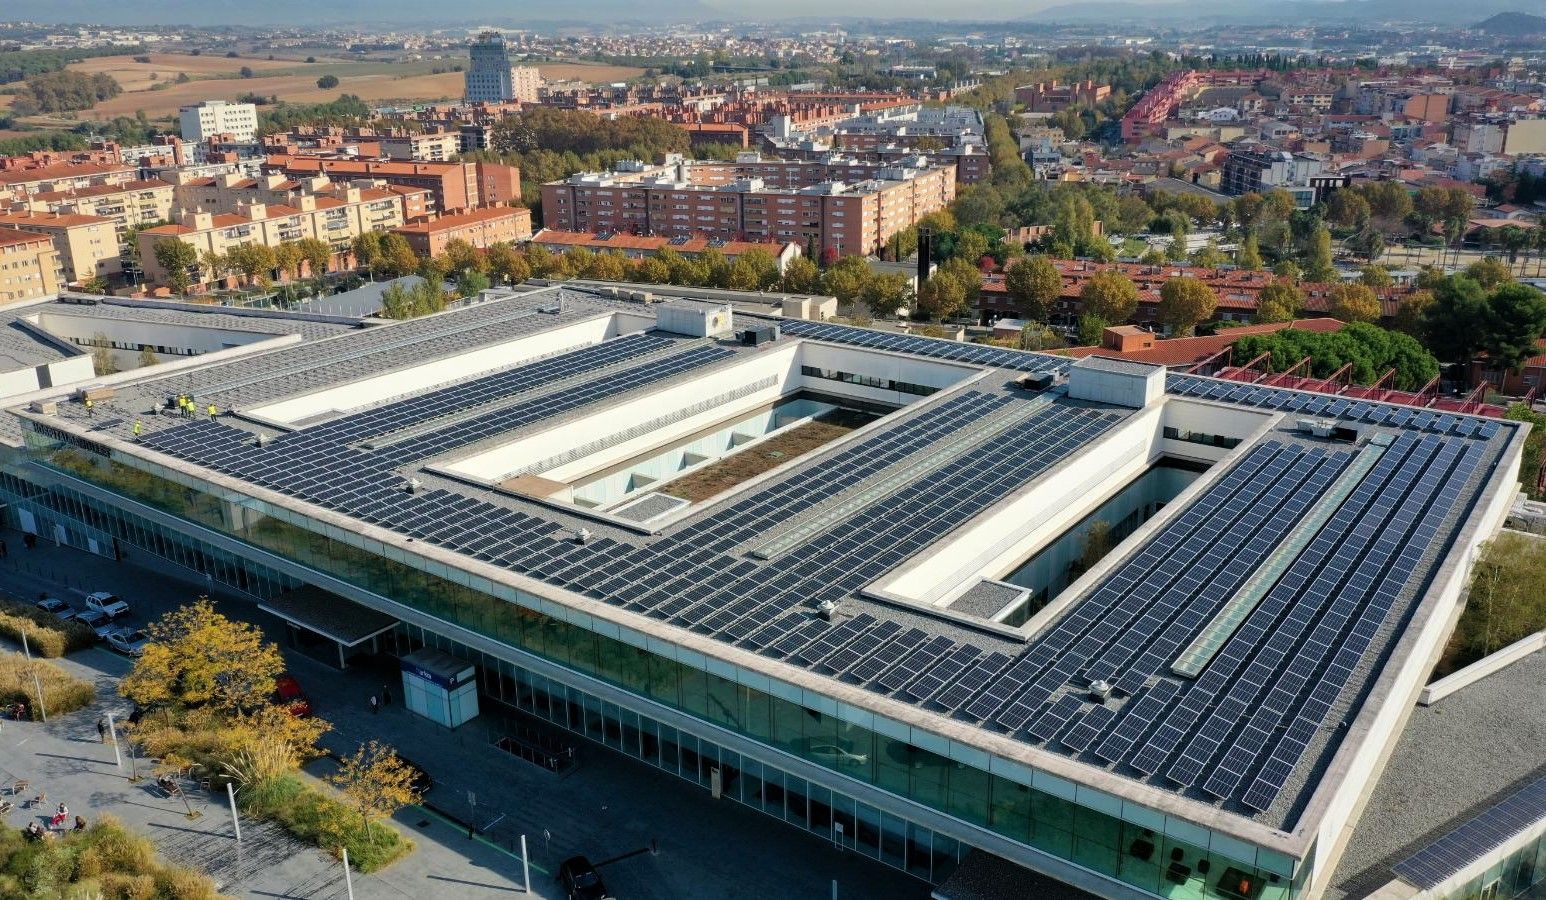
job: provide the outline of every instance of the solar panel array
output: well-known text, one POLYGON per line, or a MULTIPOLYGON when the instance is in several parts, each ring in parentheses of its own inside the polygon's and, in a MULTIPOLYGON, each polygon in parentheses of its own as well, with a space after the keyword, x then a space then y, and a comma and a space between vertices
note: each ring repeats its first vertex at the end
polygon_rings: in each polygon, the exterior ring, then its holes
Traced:
POLYGON ((1188 375, 1171 374, 1167 378, 1167 391, 1178 395, 1304 414, 1308 416, 1340 418, 1354 423, 1421 430, 1456 436, 1490 439, 1503 427, 1500 423, 1482 418, 1392 404, 1188 375))
POLYGON ((314 442, 356 443, 380 435, 405 429, 437 419, 449 417, 569 378, 596 370, 670 346, 674 342, 665 338, 643 334, 633 334, 424 393, 308 427, 295 435, 314 442))
POLYGON ((941 339, 926 338, 821 322, 798 320, 784 320, 780 324, 782 332, 790 335, 880 350, 885 350, 1017 371, 1034 372, 1060 372, 1071 365, 1071 360, 1054 356, 941 339))
POLYGON ((1546 819, 1546 776, 1542 776, 1487 809, 1410 857, 1392 866, 1393 871, 1405 882, 1425 890, 1435 888, 1517 835, 1546 819))
MULTIPOLYGON (((592 380, 582 388, 521 400, 518 394, 663 350, 658 337, 614 341, 447 388, 440 409, 465 419, 368 451, 343 444, 447 415, 406 401, 327 423, 257 448, 247 433, 213 422, 193 422, 146 438, 146 445, 471 557, 1125 774, 1247 810, 1267 811, 1325 742, 1317 739, 1347 711, 1348 687, 1369 677, 1370 657, 1384 646, 1431 567, 1426 555, 1466 497, 1496 423, 1190 377, 1170 379, 1174 393, 1406 427, 1296 559, 1275 559, 1286 537, 1354 459, 1354 446, 1279 435, 1250 449, 1035 640, 1019 650, 1008 642, 960 640, 892 619, 875 606, 827 623, 810 611, 820 600, 846 598, 1076 452, 1129 414, 1053 403, 1000 432, 986 433, 924 476, 860 502, 832 527, 763 562, 745 555, 758 539, 823 502, 1025 400, 1011 394, 970 390, 939 398, 651 542, 601 538, 578 544, 553 519, 455 489, 404 492, 399 467, 721 360, 733 351, 700 345, 592 380), (1194 681, 1175 678, 1170 665, 1252 575, 1275 561, 1283 573, 1194 681), (1086 700, 1087 685, 1098 678, 1116 686, 1109 706, 1086 700), (472 419, 467 415, 514 395, 518 401, 472 419)), ((1048 357, 792 321, 785 331, 824 340, 1033 371, 1067 364, 1048 357)))
POLYGON ((681 353, 654 360, 592 380, 581 388, 543 395, 387 445, 377 452, 400 465, 425 459, 464 447, 490 437, 507 433, 545 419, 551 418, 726 359, 734 355, 734 351, 722 347, 698 346, 681 353))
POLYGON ((1068 729, 1055 746, 1117 770, 1265 812, 1283 791, 1352 680, 1364 669, 1372 642, 1392 629, 1392 612, 1424 570, 1421 561, 1468 486, 1486 445, 1406 431, 1395 441, 1194 681, 1175 680, 1167 667, 1249 577, 1269 561, 1282 540, 1348 464, 1351 452, 1270 440, 1251 449, 1227 474, 1036 641, 962 712, 986 726, 1051 744, 1052 736, 1068 729), (1095 680, 1109 680, 1126 700, 1117 713, 1081 699, 1083 686, 1095 680))

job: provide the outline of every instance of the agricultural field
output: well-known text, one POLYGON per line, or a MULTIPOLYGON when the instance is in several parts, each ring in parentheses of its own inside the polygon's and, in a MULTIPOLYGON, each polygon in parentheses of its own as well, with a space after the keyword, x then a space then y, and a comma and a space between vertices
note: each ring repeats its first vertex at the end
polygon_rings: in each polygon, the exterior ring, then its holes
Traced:
MULTIPOLYGON (((300 59, 233 58, 151 53, 149 63, 136 62, 132 56, 99 57, 72 64, 68 68, 85 73, 105 72, 117 80, 125 92, 80 114, 84 118, 108 119, 117 116, 132 116, 142 109, 151 120, 175 116, 179 107, 206 99, 234 100, 242 94, 253 93, 299 103, 330 101, 347 92, 368 102, 445 100, 462 96, 463 72, 433 73, 432 69, 450 67, 450 59, 397 62, 322 58, 309 64, 300 59), (339 86, 323 90, 315 82, 326 74, 339 78, 339 86), (252 78, 241 78, 239 72, 244 65, 253 71, 252 78), (186 73, 190 80, 181 84, 174 83, 180 73, 186 73)), ((644 73, 641 68, 577 63, 538 64, 545 77, 554 80, 579 79, 598 82, 623 81, 644 73)))

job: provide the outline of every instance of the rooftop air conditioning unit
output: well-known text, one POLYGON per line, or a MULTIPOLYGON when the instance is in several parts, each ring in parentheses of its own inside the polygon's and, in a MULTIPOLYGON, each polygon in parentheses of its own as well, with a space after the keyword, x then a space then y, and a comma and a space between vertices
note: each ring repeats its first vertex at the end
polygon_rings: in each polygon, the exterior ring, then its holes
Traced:
POLYGON ((1331 437, 1337 424, 1335 420, 1327 419, 1317 419, 1303 418, 1298 421, 1298 427, 1301 432, 1312 434, 1319 437, 1331 437))
POLYGON ((823 620, 831 621, 835 613, 837 606, 836 602, 830 599, 823 599, 818 603, 817 608, 818 614, 823 620))
POLYGON ((588 529, 582 527, 575 530, 575 543, 584 544, 588 543, 592 536, 592 532, 588 529))
POLYGON ((1091 682, 1088 691, 1089 699, 1097 703, 1104 703, 1111 695, 1112 687, 1110 683, 1102 679, 1098 679, 1091 682))
POLYGON ((422 486, 422 482, 417 478, 409 478, 406 483, 405 488, 406 492, 410 494, 416 493, 418 489, 422 486))

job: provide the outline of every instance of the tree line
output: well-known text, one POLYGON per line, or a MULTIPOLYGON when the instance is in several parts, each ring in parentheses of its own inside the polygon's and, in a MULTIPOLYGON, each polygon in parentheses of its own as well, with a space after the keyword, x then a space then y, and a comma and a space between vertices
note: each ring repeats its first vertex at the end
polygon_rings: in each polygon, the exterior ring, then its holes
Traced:
POLYGON ((123 90, 114 78, 103 72, 89 74, 63 70, 36 75, 28 79, 12 104, 12 111, 21 116, 76 111, 89 109, 98 102, 118 96, 123 90))

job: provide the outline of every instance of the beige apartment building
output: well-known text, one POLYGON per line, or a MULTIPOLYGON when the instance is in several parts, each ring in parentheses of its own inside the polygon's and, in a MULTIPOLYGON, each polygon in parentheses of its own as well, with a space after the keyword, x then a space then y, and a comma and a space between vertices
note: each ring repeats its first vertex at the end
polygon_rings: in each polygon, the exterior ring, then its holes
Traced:
POLYGON ((118 185, 134 180, 137 169, 130 165, 92 161, 62 162, 32 167, 0 168, 0 200, 8 197, 14 201, 24 200, 40 193, 71 191, 94 186, 118 185))
POLYGON ((59 291, 57 252, 49 236, 0 227, 0 306, 51 296, 59 291))
POLYGON ((760 161, 740 164, 775 173, 779 186, 758 175, 724 180, 730 166, 673 164, 655 167, 637 167, 604 174, 585 173, 542 186, 544 225, 564 231, 710 238, 771 243, 795 242, 824 256, 869 255, 878 251, 890 237, 952 202, 956 192, 954 166, 898 165, 857 169, 869 176, 852 181, 819 178, 835 171, 828 162, 760 161), (814 183, 800 185, 804 178, 818 178, 814 183))
POLYGON ((0 214, 0 228, 42 235, 50 239, 56 252, 55 265, 56 284, 81 284, 96 276, 108 277, 123 271, 116 222, 109 218, 69 213, 27 212, 0 214))
POLYGON ((169 221, 174 203, 174 185, 158 180, 132 180, 118 183, 90 185, 66 190, 37 193, 30 198, 26 208, 39 212, 87 216, 112 220, 120 252, 127 251, 126 238, 129 229, 169 221))
POLYGON ((523 242, 532 238, 531 210, 522 207, 491 207, 445 215, 436 219, 408 223, 394 230, 404 236, 414 251, 420 255, 439 256, 448 242, 460 239, 479 249, 485 249, 496 244, 523 242))
POLYGON ((294 205, 250 202, 229 213, 183 208, 176 222, 140 231, 138 238, 141 257, 147 281, 164 284, 167 274, 155 257, 155 243, 170 238, 192 245, 201 257, 207 253, 224 254, 237 245, 256 244, 271 246, 313 237, 329 243, 336 255, 346 253, 355 237, 365 232, 395 229, 404 223, 401 195, 385 189, 348 186, 329 194, 302 194, 294 198, 294 205))
POLYGON ((397 197, 404 222, 427 216, 434 202, 428 189, 396 186, 368 179, 341 182, 319 175, 291 178, 276 172, 256 178, 247 178, 234 174, 180 180, 174 191, 175 208, 234 213, 253 203, 288 206, 296 206, 299 197, 310 195, 343 199, 351 187, 369 191, 385 191, 397 197))

